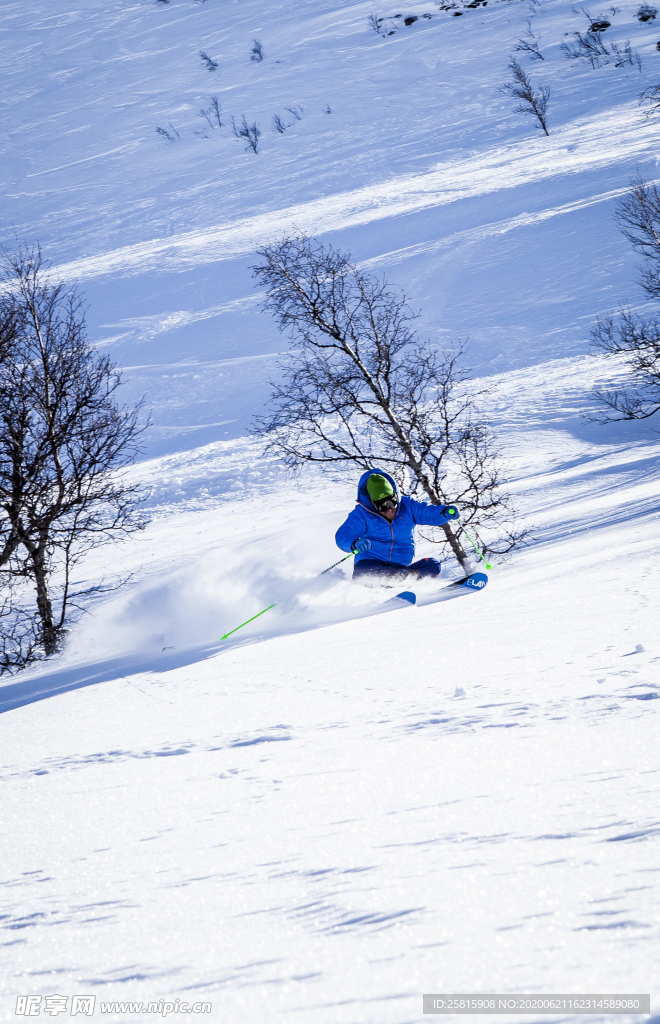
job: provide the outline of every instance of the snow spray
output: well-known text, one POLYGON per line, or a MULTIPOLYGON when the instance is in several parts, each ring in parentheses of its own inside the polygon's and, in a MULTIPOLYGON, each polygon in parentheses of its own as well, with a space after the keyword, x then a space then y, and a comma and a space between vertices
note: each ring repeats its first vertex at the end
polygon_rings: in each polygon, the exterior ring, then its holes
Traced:
MULTIPOLYGON (((224 640, 242 628, 266 613, 276 606, 278 602, 274 602, 240 624, 230 630, 220 637, 220 640, 224 640)), ((354 552, 352 552, 340 559, 320 572, 317 576, 322 576, 349 558, 353 556, 354 552)))

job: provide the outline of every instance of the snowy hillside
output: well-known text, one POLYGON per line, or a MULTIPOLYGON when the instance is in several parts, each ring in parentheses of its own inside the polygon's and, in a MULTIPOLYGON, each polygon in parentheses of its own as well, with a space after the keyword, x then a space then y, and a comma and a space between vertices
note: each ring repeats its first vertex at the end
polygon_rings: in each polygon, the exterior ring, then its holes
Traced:
MULTIPOLYGON (((636 174, 657 180, 658 126, 637 104, 641 91, 658 82, 660 20, 639 21, 637 2, 585 12, 562 0, 491 2, 486 6, 263 0, 142 2, 5 0, 2 8, 3 246, 38 239, 60 278, 78 282, 88 304, 90 335, 124 370, 128 400, 146 394, 154 420, 133 476, 149 486, 152 523, 145 533, 88 557, 80 583, 133 573, 129 586, 97 600, 72 631, 67 652, 0 685, 4 730, 0 1020, 15 1020, 27 995, 43 1016, 71 1013, 75 995, 94 995, 97 1019, 146 1022, 148 1001, 212 1002, 213 1021, 421 1022, 423 993, 649 993, 657 1015, 660 950, 658 550, 658 420, 602 426, 589 420, 593 386, 625 370, 588 345, 594 319, 625 304, 643 310, 637 259, 615 225, 614 206, 636 174), (319 580, 315 574, 340 556, 332 537, 355 500, 356 473, 317 471, 293 481, 250 433, 287 342, 264 313, 251 271, 257 247, 293 229, 321 236, 404 288, 434 344, 463 338, 485 414, 505 457, 509 489, 531 534, 530 545, 493 570, 486 591, 442 604, 432 584, 420 585, 418 607, 384 610, 381 595, 351 586, 347 566, 319 580), (560 47, 593 16, 611 21, 604 38, 639 53, 642 68, 565 59, 560 47), (501 91, 514 52, 535 80, 551 89, 548 139, 501 91), (262 129, 257 153, 248 152, 231 128, 244 116, 262 129), (544 59, 532 61, 514 48, 530 22, 544 59), (224 642, 219 636, 273 601, 272 611, 224 642), (214 96, 221 106, 220 126, 207 116, 214 96)), ((574 1020, 567 1012, 510 1020, 574 1020)), ((178 1006, 181 1021, 210 1017, 178 1006)), ((632 1020, 603 1011, 590 1020, 632 1020)))

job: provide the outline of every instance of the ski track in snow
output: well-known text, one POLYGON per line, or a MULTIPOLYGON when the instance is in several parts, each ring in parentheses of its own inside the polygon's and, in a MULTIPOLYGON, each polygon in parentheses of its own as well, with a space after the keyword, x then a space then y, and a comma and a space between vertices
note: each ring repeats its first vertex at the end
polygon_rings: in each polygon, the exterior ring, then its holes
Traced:
MULTIPOLYGON (((183 233, 54 267, 54 274, 65 280, 170 269, 176 270, 253 253, 257 247, 293 229, 304 233, 322 234, 365 225, 383 219, 402 216, 567 174, 574 174, 612 165, 612 150, 619 160, 627 162, 647 155, 657 136, 657 127, 631 106, 603 114, 596 125, 582 120, 560 129, 551 163, 542 140, 532 139, 463 160, 455 160, 423 174, 403 176, 375 185, 236 222, 216 225, 201 231, 183 233)), ((483 233, 498 233, 614 197, 621 194, 622 188, 582 202, 519 217, 507 226, 486 227, 483 233)), ((450 246, 460 238, 444 240, 450 246)))

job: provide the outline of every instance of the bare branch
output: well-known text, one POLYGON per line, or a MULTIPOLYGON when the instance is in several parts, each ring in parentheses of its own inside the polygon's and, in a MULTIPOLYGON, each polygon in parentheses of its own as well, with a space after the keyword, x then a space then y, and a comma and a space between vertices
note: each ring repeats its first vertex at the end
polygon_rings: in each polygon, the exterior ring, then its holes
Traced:
POLYGON ((639 178, 633 182, 630 192, 619 202, 616 212, 616 217, 621 230, 636 251, 644 257, 645 265, 641 280, 642 286, 651 298, 660 298, 660 188, 639 178))
POLYGON ((608 354, 625 355, 628 369, 628 384, 623 387, 617 385, 596 389, 595 396, 600 405, 605 407, 604 413, 591 417, 600 423, 615 420, 637 420, 649 418, 660 410, 660 319, 656 317, 646 320, 624 311, 617 319, 609 318, 598 321, 592 332, 592 342, 595 347, 608 354))

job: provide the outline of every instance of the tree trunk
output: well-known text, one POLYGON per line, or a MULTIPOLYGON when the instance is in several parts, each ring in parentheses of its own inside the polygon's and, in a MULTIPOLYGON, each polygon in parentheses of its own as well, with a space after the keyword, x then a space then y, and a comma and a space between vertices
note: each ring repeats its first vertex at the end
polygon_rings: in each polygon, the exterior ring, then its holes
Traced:
POLYGON ((470 572, 470 568, 467 555, 459 541, 449 525, 445 524, 442 529, 453 552, 459 563, 466 574, 470 572))
POLYGON ((57 651, 58 632, 54 623, 52 605, 48 594, 47 577, 47 571, 44 561, 44 549, 40 547, 30 551, 37 599, 37 607, 40 623, 41 640, 45 655, 50 656, 57 651))

